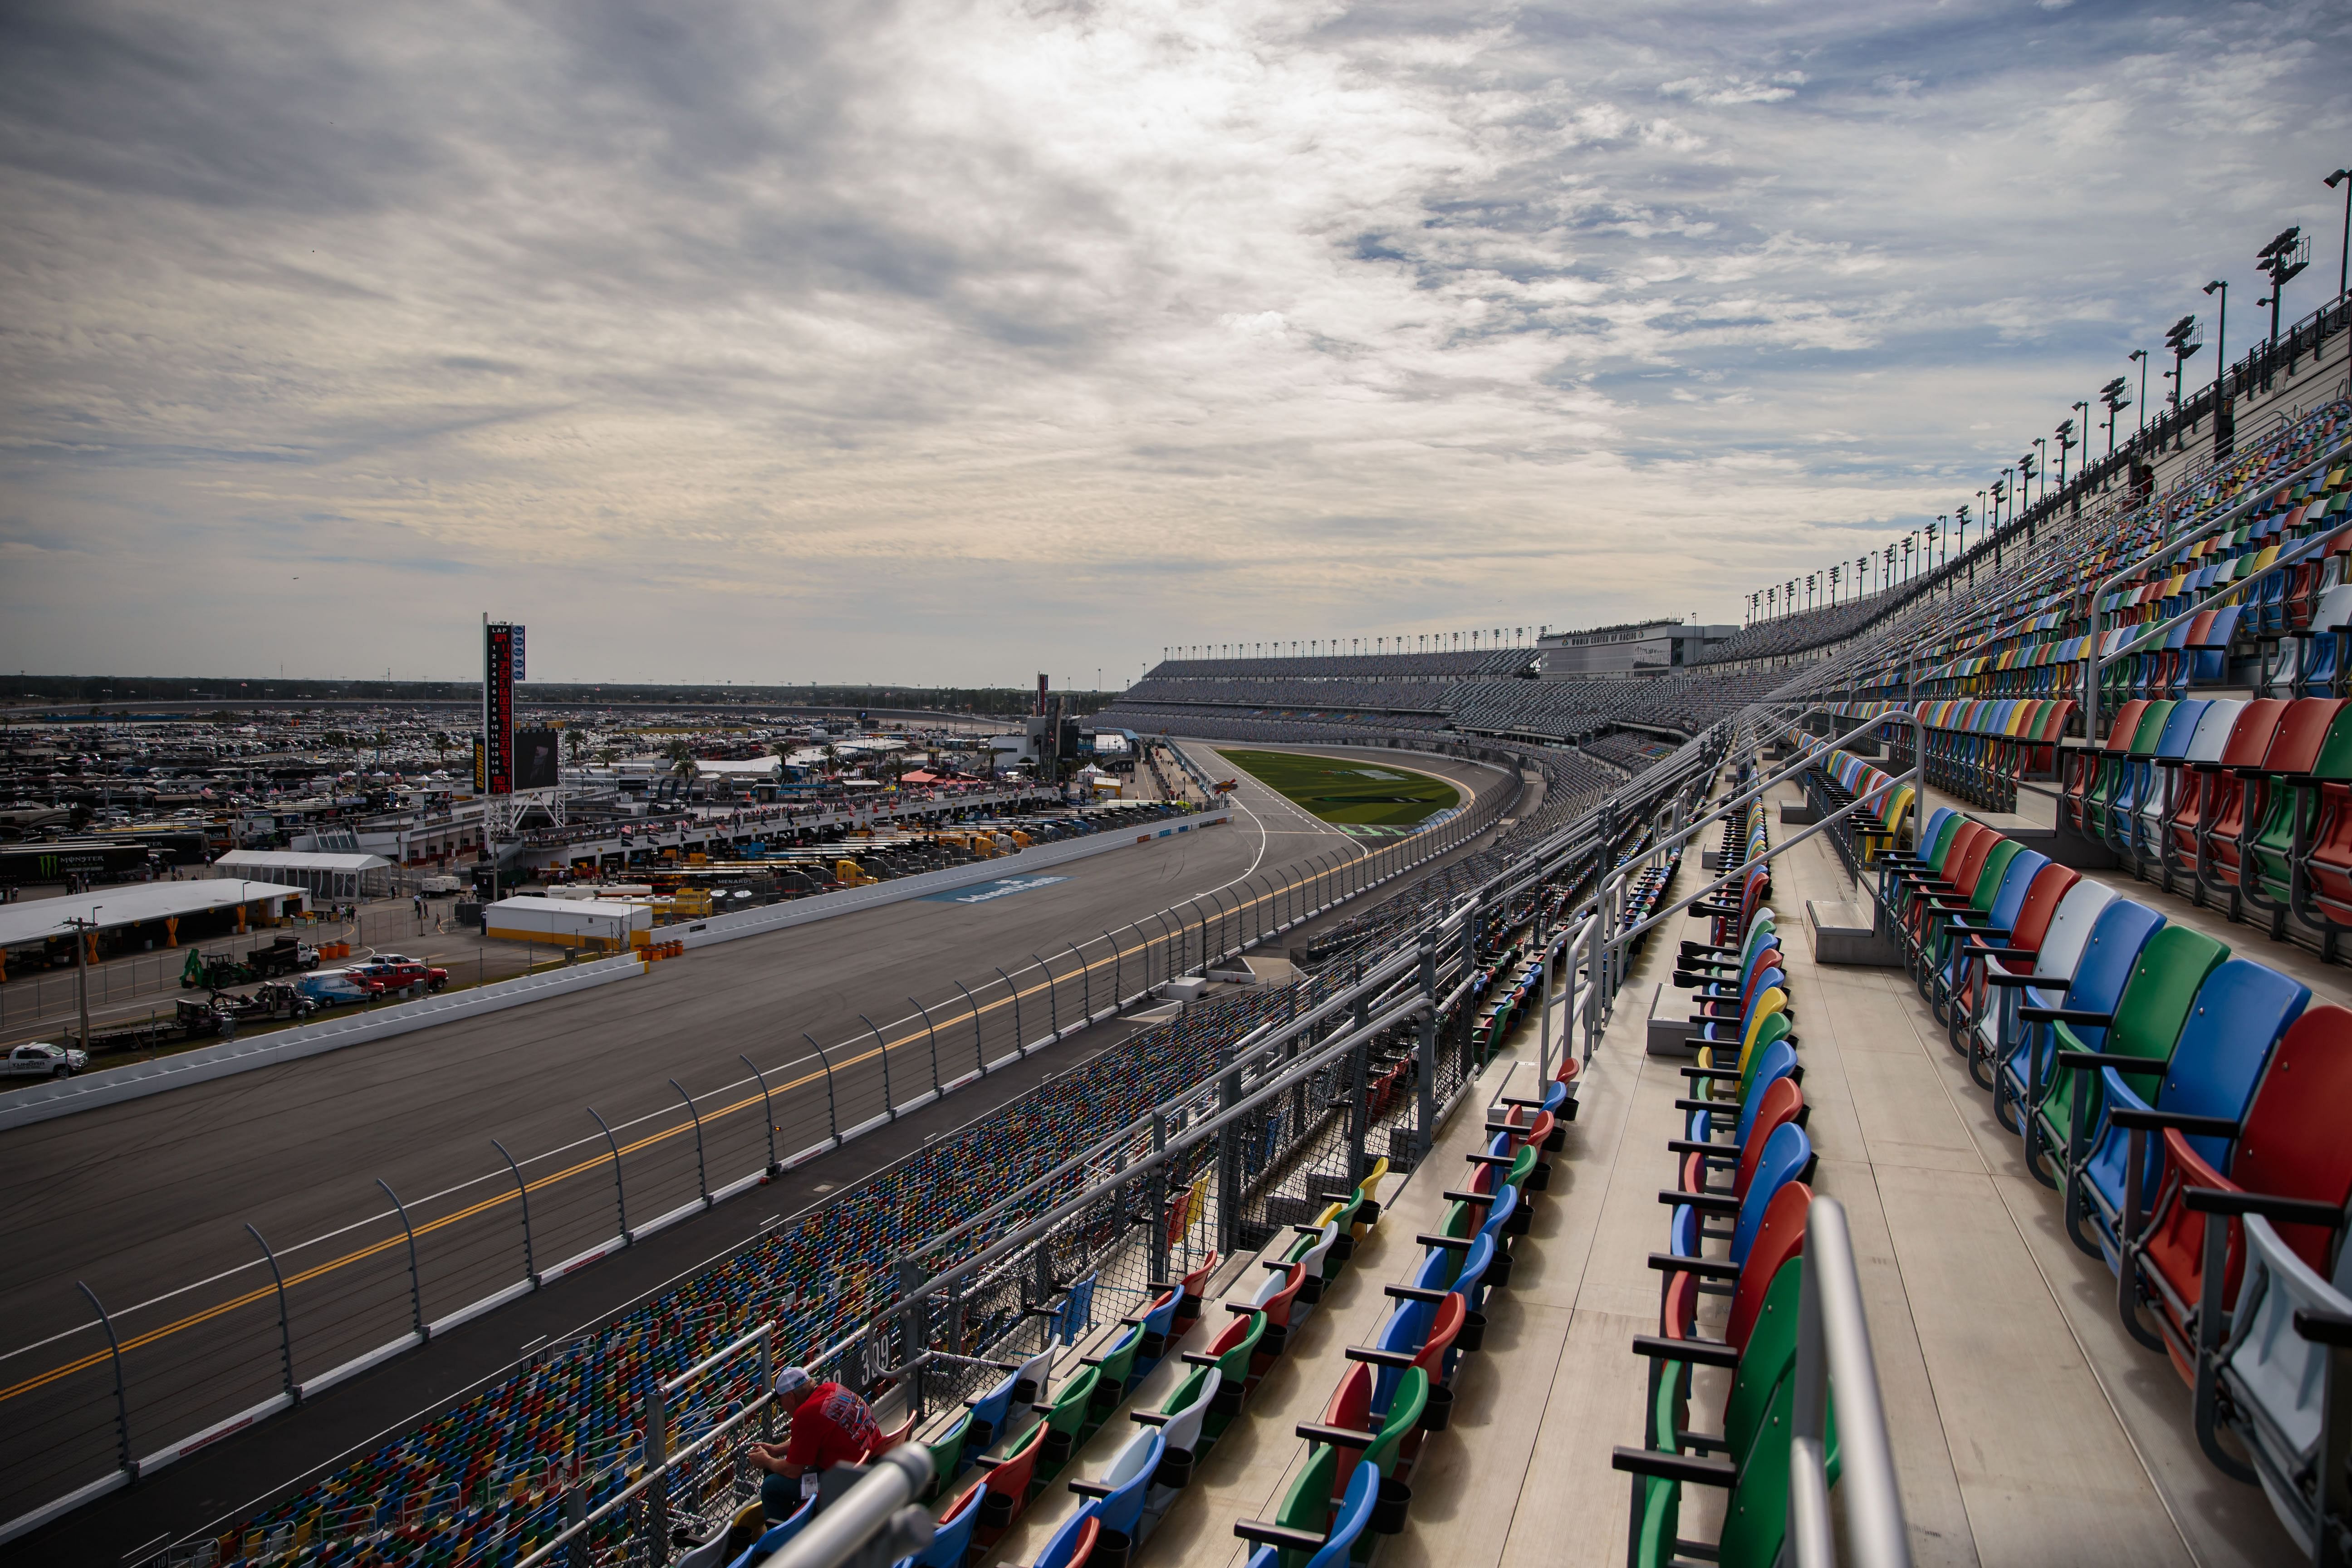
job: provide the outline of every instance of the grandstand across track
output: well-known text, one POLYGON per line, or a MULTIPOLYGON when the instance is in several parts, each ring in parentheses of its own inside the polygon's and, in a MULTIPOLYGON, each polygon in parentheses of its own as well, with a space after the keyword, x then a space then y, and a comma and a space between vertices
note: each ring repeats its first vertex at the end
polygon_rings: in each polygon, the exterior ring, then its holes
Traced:
MULTIPOLYGON (((513 1151, 532 1185, 533 1262, 542 1273, 617 1231, 611 1157, 589 1106, 611 1122, 625 1157, 629 1225, 637 1228, 764 1163, 761 1097, 738 1052, 768 1068, 784 1156, 878 1112, 884 1100, 877 1053, 857 1042, 869 1016, 891 1044, 891 1100, 902 1104, 930 1087, 928 1033, 908 997, 920 996, 937 1017, 946 1078, 1050 1033, 1038 954, 1066 977, 1076 965, 1063 944, 1150 914, 1256 874, 1253 890, 1373 851, 1243 777, 1234 826, 1165 839, 1071 866, 1066 880, 975 907, 919 900, 693 953, 621 984, 0 1134, 0 1154, 20 1191, 73 1191, 73 1204, 14 1205, 0 1233, 0 1306, 10 1326, 0 1358, 0 1478, 44 1472, 65 1439, 53 1422, 74 1417, 84 1475, 107 1463, 107 1436, 57 1395, 103 1373, 104 1347, 75 1284, 85 1280, 115 1315, 129 1353, 170 1359, 179 1399, 132 1396, 136 1446, 148 1452, 275 1393, 277 1330, 268 1273, 246 1224, 279 1247, 296 1310, 297 1376, 312 1376, 397 1337, 411 1321, 403 1232, 374 1183, 386 1181, 439 1249, 424 1264, 426 1319, 485 1297, 521 1275, 523 1239, 513 1183, 491 1140, 513 1151), (999 967, 1024 974, 1019 1034, 1002 985, 982 1001, 982 1042, 950 982, 977 988, 999 967), (824 1074, 772 1069, 809 1055, 803 1030, 831 1049, 839 1113, 829 1115, 824 1074), (695 1125, 670 1079, 697 1096, 703 1150, 695 1125)), ((1517 779, 1477 763, 1417 755, 1414 765, 1507 807, 1517 779)), ((633 1268, 623 1286, 572 1286, 561 1321, 583 1321, 646 1283, 633 1268)), ((0 1479, 0 1517, 13 1517, 66 1488, 17 1489, 0 1479)), ((1103 956, 1089 973, 1096 1007, 1108 1004, 1114 970, 1103 956)), ((1126 990, 1139 988, 1138 938, 1122 931, 1126 990)), ((903 1151, 911 1129, 872 1135, 879 1159, 903 1151)), ((973 1114, 950 1098, 944 1126, 973 1114)))

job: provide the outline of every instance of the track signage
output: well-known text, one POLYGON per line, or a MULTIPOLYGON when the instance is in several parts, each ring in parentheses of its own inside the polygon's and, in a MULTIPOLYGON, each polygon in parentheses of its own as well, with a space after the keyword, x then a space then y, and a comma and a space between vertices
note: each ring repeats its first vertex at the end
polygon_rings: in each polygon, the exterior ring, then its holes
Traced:
POLYGON ((1066 877, 1031 876, 997 879, 971 887, 924 895, 925 900, 968 904, 982 904, 1022 892, 1068 880, 1066 877))

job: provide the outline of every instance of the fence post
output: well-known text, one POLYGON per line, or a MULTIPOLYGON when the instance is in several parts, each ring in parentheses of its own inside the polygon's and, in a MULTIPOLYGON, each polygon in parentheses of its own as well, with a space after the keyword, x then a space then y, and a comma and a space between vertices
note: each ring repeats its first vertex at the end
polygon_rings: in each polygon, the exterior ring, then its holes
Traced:
MULTIPOLYGON (((1178 972, 1169 962, 1169 955, 1166 951, 1171 944, 1168 923, 1163 911, 1154 911, 1154 918, 1160 925, 1160 942, 1162 949, 1162 970, 1164 977, 1172 980, 1178 972)), ((1150 974, 1150 945, 1147 938, 1146 950, 1146 993, 1150 992, 1151 984, 1150 974)))
POLYGON ((1016 1056, 1023 1054, 1023 1048, 1025 1045, 1021 1021, 1020 995, 1018 987, 1001 966, 994 966, 996 972, 1007 986, 1013 1010, 1013 1023, 1015 1037, 1016 1056))
POLYGON ((839 1131, 836 1102, 833 1072, 826 1051, 804 1030, 803 1037, 818 1054, 824 1072, 828 1100, 828 1117, 831 1141, 837 1147, 841 1142, 839 1131))
POLYGON ((698 1161, 698 1177, 700 1198, 705 1207, 709 1207, 711 1202, 707 1179, 707 1165, 705 1161, 703 1131, 697 1106, 692 1097, 686 1092, 674 1077, 667 1080, 687 1103, 694 1124, 698 1161))
POLYGON ((974 1028, 976 1069, 983 1079, 988 1071, 982 1033, 981 1011, 971 993, 959 981, 955 981, 958 989, 964 996, 971 1010, 974 1028))
POLYGON ((1120 944, 1105 930, 1102 934, 1109 946, 1114 959, 1114 975, 1111 1010, 1115 1015, 1125 1003, 1123 988, 1123 950, 1120 944))
POLYGON ((516 1162, 499 1141, 494 1138, 492 1142, 508 1163, 517 1182, 521 1204, 521 1215, 526 1253, 526 1273, 534 1289, 539 1289, 540 1279, 535 1266, 527 1184, 516 1162))
POLYGON ((567 1488, 562 1500, 566 1530, 579 1529, 567 1548, 567 1568, 591 1568, 590 1548, 584 1525, 589 1512, 586 1488, 576 1479, 567 1488))
MULTIPOLYGON (((767 1173, 772 1178, 778 1173, 781 1168, 775 1147, 775 1124, 773 1121, 770 1089, 763 1074, 747 1055, 739 1053, 739 1058, 753 1073, 761 1087, 768 1155, 767 1173)), ((616 1178, 618 1166, 616 1151, 616 1178)))
POLYGON ((1164 1157, 1167 1137, 1165 1116, 1155 1108, 1151 1113, 1151 1137, 1154 1154, 1163 1156, 1155 1163, 1152 1174, 1151 1252, 1153 1280, 1170 1279, 1168 1222, 1169 1193, 1168 1167, 1164 1157))
POLYGON ((1419 977, 1425 1010, 1419 1019, 1416 1122, 1412 1142, 1412 1164, 1415 1169, 1425 1160, 1433 1145, 1435 1114, 1433 1085, 1438 1024, 1437 1010, 1435 940, 1433 934, 1425 931, 1420 940, 1419 977))
POLYGON ((885 1110, 888 1120, 895 1121, 897 1115, 888 1059, 888 1046, 876 1026, 862 1013, 857 1015, 877 1040, 879 1058, 884 1083, 885 1110))
MULTIPOLYGON (((1349 1117, 1350 1183, 1360 1182, 1368 1167, 1366 1156, 1370 1108, 1369 1104, 1370 1041, 1360 1041, 1351 1054, 1353 1089, 1349 1117)), ((1355 1005, 1353 1026, 1360 1030, 1369 1021, 1369 999, 1360 997, 1355 1005)))
POLYGON ((1074 955, 1078 961, 1082 983, 1082 1000, 1083 1018, 1090 1024, 1093 1017, 1090 986, 1090 968, 1075 942, 1066 942, 1074 955))
POLYGON ((138 1474, 137 1463, 132 1456, 129 1434, 126 1393, 119 1341, 109 1314, 89 1286, 78 1279, 77 1286, 98 1314, 108 1336, 114 1379, 117 1415, 119 1466, 135 1479, 138 1474))
MULTIPOLYGON (((624 1247, 633 1246, 634 1240, 626 1222, 625 1194, 623 1178, 621 1152, 612 1131, 603 1117, 591 1106, 586 1108, 591 1117, 597 1121, 606 1138, 612 1153, 616 1192, 616 1204, 620 1235, 624 1247)), ((772 1131, 771 1144, 772 1153, 772 1131)))
POLYGON ((933 1092, 935 1099, 942 1096, 938 1045, 935 1027, 926 1007, 909 994, 908 1000, 917 1007, 925 1023, 930 1052, 933 1080, 933 1092))
POLYGON ((379 1177, 375 1182, 394 1204, 406 1234, 409 1271, 411 1275, 414 1327, 421 1343, 428 1339, 427 1327, 422 1312, 421 1297, 421 1284, 414 1229, 404 1205, 388 1184, 379 1177))
MULTIPOLYGON (((1231 1257, 1237 1243, 1240 1194, 1243 1184, 1241 1141, 1244 1118, 1229 1122, 1217 1132, 1218 1183, 1216 1231, 1220 1251, 1231 1257)), ((1221 1072, 1218 1087, 1218 1103, 1221 1112, 1231 1110, 1240 1100, 1239 1069, 1229 1042, 1218 1046, 1221 1072)))
POLYGON ((671 1545, 668 1542, 667 1397, 660 1379, 655 1378, 646 1396, 642 1464, 654 1474, 645 1495, 646 1503, 641 1539, 642 1561, 652 1565, 667 1563, 671 1545))
POLYGON ((289 1396, 299 1401, 299 1391, 295 1381, 290 1344, 290 1325, 287 1305, 283 1278, 272 1249, 255 1226, 247 1223, 245 1227, 261 1247, 273 1274, 280 1321, 284 1389, 289 1396))

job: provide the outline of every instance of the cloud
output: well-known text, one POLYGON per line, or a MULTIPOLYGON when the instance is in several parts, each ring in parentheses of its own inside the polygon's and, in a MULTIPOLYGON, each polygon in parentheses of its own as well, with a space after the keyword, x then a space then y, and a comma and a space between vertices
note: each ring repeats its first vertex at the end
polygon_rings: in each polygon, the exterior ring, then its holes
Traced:
POLYGON ((2328 232, 2333 197, 2316 184, 2347 123, 2325 62, 2348 40, 2340 9, 2286 2, 2160 17, 2084 6, 2049 16, 1970 0, 1775 8, 1706 0, 1653 5, 963 0, 797 5, 492 3, 350 10, 88 0, 0 14, 0 663, 92 671, 320 665, 462 676, 480 608, 532 623, 536 670, 604 679, 1026 679, 1037 668, 1133 671, 1168 642, 1486 622, 1570 624, 1737 604, 1882 518, 1895 534, 1981 484, 1986 446, 2017 450, 2288 221, 2328 232))

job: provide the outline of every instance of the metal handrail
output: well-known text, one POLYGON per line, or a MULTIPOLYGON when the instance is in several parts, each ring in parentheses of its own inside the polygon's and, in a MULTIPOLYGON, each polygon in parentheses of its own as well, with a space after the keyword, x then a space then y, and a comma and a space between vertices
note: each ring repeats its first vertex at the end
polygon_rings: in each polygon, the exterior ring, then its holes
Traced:
POLYGON ((1861 1568, 1908 1568, 1912 1558, 1850 1232, 1843 1206, 1834 1197, 1814 1196, 1808 1207, 1792 1397, 1789 1491, 1789 1559, 1795 1568, 1834 1568, 1839 1559, 1832 1535, 1827 1473, 1828 1412, 1834 1401, 1845 1543, 1861 1568))

